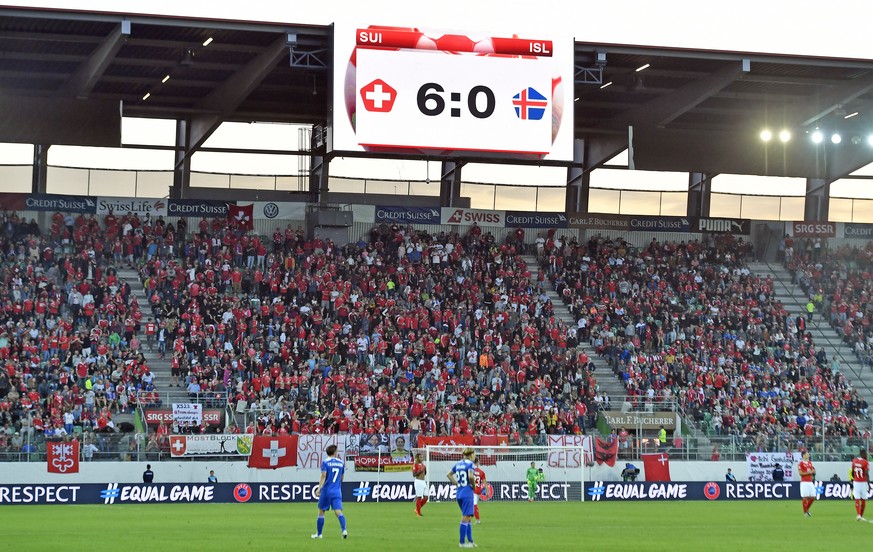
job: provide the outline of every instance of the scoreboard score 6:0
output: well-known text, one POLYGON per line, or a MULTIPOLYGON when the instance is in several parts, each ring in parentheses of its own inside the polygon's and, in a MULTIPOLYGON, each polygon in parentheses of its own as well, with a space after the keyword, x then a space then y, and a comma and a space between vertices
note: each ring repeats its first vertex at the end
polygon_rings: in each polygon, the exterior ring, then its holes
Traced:
MULTIPOLYGON (((443 87, 436 83, 429 82, 419 88, 417 96, 417 105, 422 114, 429 116, 437 116, 444 112, 446 105, 446 101, 441 93, 445 91, 443 87)), ((477 118, 483 119, 493 115, 495 108, 495 95, 491 89, 483 85, 476 85, 468 92, 466 102, 467 108, 470 114, 477 118), (484 107, 480 108, 479 104, 480 94, 484 99, 484 107)), ((461 101, 461 92, 451 92, 449 96, 452 103, 461 101)), ((461 109, 452 106, 450 113, 452 117, 461 117, 461 109)))
MULTIPOLYGON (((568 41, 569 56, 551 52, 553 41, 520 40, 521 49, 529 48, 531 52, 549 50, 547 55, 517 55, 494 53, 493 44, 516 39, 487 39, 474 43, 475 50, 449 51, 420 46, 431 39, 420 34, 416 47, 381 47, 358 42, 351 53, 344 81, 344 95, 351 135, 343 134, 348 127, 335 129, 333 149, 409 154, 514 157, 522 159, 572 160, 572 42, 568 41)), ((462 44, 466 38, 458 35, 437 35, 432 44, 451 38, 453 44, 462 44)), ((345 124, 335 117, 334 126, 345 124)))

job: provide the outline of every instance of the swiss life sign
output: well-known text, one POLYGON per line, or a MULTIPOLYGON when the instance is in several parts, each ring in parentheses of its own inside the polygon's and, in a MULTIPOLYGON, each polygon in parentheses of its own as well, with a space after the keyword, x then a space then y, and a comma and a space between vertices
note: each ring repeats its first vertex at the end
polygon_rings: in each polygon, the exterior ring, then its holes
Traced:
POLYGON ((522 32, 497 35, 449 30, 433 30, 410 27, 391 27, 367 24, 355 26, 336 24, 334 30, 334 106, 333 130, 328 136, 330 150, 388 152, 412 155, 438 155, 504 157, 543 160, 572 160, 574 64, 572 39, 528 35, 522 32))

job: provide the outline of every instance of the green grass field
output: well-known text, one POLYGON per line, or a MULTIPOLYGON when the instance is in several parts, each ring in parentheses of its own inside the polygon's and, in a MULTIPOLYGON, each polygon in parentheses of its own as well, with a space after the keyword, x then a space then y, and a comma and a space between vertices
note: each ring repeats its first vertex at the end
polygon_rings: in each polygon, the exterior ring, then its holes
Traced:
MULTIPOLYGON (((147 550, 209 550, 352 550, 356 551, 385 550, 435 551, 457 549, 459 512, 455 503, 427 504, 424 518, 415 517, 411 504, 346 504, 350 539, 342 541, 337 520, 329 512, 323 540, 311 541, 316 513, 314 504, 119 505, 115 506, 2 506, 3 541, 14 550, 88 551, 147 550)), ((853 501, 821 501, 812 507, 813 518, 803 518, 799 501, 618 503, 488 503, 481 506, 482 524, 473 526, 474 539, 481 549, 504 552, 540 550, 727 551, 747 550, 776 551, 787 550, 818 551, 865 549, 873 539, 873 524, 855 521, 853 501)))

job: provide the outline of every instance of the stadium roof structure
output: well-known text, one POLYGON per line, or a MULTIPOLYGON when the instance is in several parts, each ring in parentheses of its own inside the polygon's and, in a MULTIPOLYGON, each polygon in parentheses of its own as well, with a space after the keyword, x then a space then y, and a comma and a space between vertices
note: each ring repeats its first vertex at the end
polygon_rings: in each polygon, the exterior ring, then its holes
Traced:
MULTIPOLYGON (((168 118, 186 122, 185 137, 173 148, 190 156, 223 121, 274 122, 326 125, 330 109, 331 27, 0 7, 0 141, 120 146, 120 116, 168 118)), ((804 177, 828 183, 873 162, 873 148, 867 142, 873 123, 873 60, 824 58, 583 43, 575 43, 575 118, 578 155, 571 167, 584 174, 630 146, 634 166, 639 169, 672 170, 711 175, 725 173, 804 177), (826 141, 814 145, 807 135, 819 127, 824 133, 839 132, 846 138, 839 148, 826 141), (758 136, 765 127, 775 135, 784 129, 794 136, 789 142, 762 142, 758 136)))

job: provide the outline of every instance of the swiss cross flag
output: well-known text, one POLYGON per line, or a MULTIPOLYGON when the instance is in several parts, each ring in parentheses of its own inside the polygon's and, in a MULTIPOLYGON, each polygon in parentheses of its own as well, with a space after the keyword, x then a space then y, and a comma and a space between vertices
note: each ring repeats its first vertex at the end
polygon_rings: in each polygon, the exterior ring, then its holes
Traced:
POLYGON ((274 469, 284 467, 297 466, 297 435, 284 436, 257 436, 253 438, 252 450, 249 459, 248 468, 274 469))
POLYGON ((67 442, 48 442, 46 451, 47 461, 47 471, 51 473, 66 474, 79 473, 79 442, 75 440, 67 442))
POLYGON ((185 454, 187 443, 187 437, 184 435, 172 435, 169 437, 170 447, 170 451, 172 456, 184 456, 185 454))
POLYGON ((641 454, 644 465, 645 477, 645 481, 671 481, 669 466, 669 456, 665 453, 659 453, 655 454, 641 454))
POLYGON ((253 230, 253 204, 242 206, 228 203, 228 220, 233 224, 245 230, 253 230))

